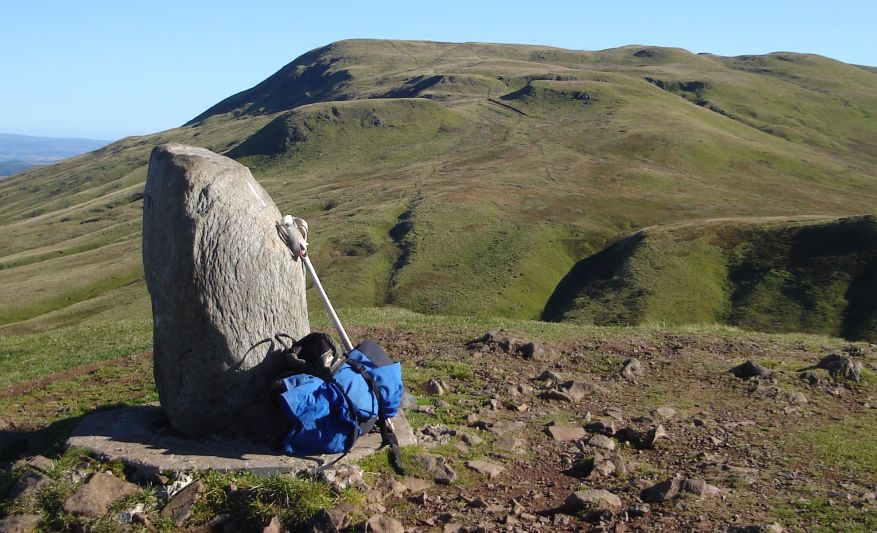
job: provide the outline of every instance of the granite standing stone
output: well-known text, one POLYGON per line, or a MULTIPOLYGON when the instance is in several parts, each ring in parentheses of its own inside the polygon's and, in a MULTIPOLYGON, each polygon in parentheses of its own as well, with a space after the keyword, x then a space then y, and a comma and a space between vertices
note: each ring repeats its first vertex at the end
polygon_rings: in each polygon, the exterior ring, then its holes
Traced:
POLYGON ((256 344, 282 331, 298 338, 309 332, 304 273, 278 235, 275 226, 282 214, 245 166, 203 148, 171 144, 156 147, 152 152, 144 195, 143 236, 143 258, 146 283, 151 296, 154 327, 154 373, 161 404, 173 429, 190 436, 212 433, 276 434, 282 430, 283 416, 270 404, 267 384, 279 369, 280 357, 269 357, 269 343, 256 344))

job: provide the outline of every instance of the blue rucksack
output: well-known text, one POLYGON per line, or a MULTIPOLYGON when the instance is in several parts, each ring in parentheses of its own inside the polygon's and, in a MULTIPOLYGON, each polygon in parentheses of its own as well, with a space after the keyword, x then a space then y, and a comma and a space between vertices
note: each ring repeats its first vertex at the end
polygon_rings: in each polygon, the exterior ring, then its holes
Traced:
POLYGON ((389 420, 397 414, 404 392, 400 363, 392 361, 376 342, 365 340, 344 356, 332 338, 323 333, 311 333, 287 348, 280 335, 274 338, 284 344, 283 354, 289 370, 272 384, 272 394, 277 404, 292 425, 283 442, 283 448, 290 455, 336 454, 349 452, 359 437, 377 426, 381 432, 384 445, 390 445, 397 470, 401 470, 401 459, 397 440, 389 420))

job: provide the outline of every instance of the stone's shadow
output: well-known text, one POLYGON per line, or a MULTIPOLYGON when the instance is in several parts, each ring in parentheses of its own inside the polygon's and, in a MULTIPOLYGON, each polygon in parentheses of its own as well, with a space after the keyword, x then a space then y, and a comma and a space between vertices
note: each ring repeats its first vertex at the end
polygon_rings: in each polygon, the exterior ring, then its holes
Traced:
MULTIPOLYGON (((81 422, 87 414, 58 419, 45 426, 36 428, 21 428, 13 427, 8 429, 0 430, 0 465, 6 465, 24 456, 40 454, 47 456, 55 456, 63 453, 67 440, 72 432, 81 422)), ((97 407, 88 413, 95 413, 111 409, 117 409, 126 405, 121 403, 116 403, 97 407)))
MULTIPOLYGON (((144 474, 151 474, 169 470, 176 471, 208 470, 229 471, 247 470, 262 475, 289 472, 305 472, 338 458, 338 454, 308 457, 293 457, 284 454, 282 450, 268 441, 253 440, 241 437, 209 436, 190 438, 181 436, 171 429, 159 405, 146 405, 96 412, 85 416, 67 441, 67 446, 87 449, 103 458, 120 460, 144 474)), ((376 433, 371 433, 359 439, 353 449, 340 462, 356 461, 381 449, 381 436, 376 433)), ((413 432, 402 412, 393 419, 400 445, 416 444, 413 432)))

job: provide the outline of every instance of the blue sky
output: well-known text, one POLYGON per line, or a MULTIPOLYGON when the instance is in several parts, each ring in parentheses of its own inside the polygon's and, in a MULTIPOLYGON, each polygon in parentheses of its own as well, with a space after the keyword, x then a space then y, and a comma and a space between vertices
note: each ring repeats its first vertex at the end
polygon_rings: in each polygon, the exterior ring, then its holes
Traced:
POLYGON ((0 132, 110 139, 150 133, 178 126, 223 98, 254 85, 306 51, 344 38, 384 38, 541 44, 581 50, 596 50, 631 44, 685 47, 689 51, 733 55, 789 51, 816 53, 851 63, 877 65, 877 1, 763 1, 690 2, 630 1, 618 3, 577 1, 432 2, 294 1, 196 1, 0 0, 0 132))

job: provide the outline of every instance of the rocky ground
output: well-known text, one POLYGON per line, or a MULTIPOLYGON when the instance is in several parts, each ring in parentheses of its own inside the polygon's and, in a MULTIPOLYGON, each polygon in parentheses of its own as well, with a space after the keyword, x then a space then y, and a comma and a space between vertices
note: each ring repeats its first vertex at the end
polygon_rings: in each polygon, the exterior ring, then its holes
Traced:
POLYGON ((52 445, 78 414, 108 403, 149 400, 148 356, 126 358, 64 379, 79 391, 75 396, 49 381, 0 393, 6 454, 10 459, 0 487, 5 495, 0 530, 103 530, 278 531, 282 530, 461 531, 869 531, 877 529, 877 348, 818 337, 750 334, 724 329, 689 332, 637 329, 610 329, 560 333, 534 328, 506 333, 466 327, 424 326, 415 329, 355 328, 354 336, 375 338, 402 362, 411 397, 407 413, 421 444, 403 450, 407 476, 395 475, 383 453, 317 482, 280 476, 261 480, 245 474, 194 474, 169 472, 157 478, 138 479, 122 464, 105 463, 73 450, 63 453, 52 445), (115 401, 95 391, 113 389, 115 401), (122 391, 109 385, 124 382, 122 391))

